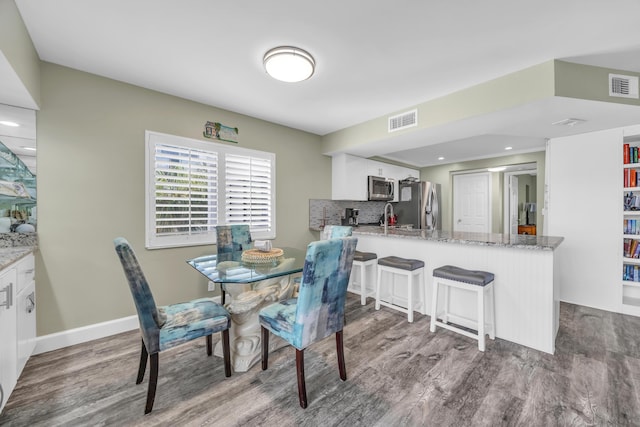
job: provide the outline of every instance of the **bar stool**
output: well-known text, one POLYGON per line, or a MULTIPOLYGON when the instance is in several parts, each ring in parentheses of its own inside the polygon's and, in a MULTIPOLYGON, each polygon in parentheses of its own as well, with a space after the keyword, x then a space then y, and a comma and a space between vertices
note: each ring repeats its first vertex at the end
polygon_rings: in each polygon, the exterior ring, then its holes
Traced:
POLYGON ((420 260, 409 259, 393 256, 378 259, 378 277, 376 287, 376 297, 375 309, 379 310, 381 305, 403 312, 408 314, 408 322, 413 322, 413 313, 415 308, 415 304, 413 298, 413 291, 414 283, 419 284, 420 302, 421 312, 425 315, 424 280, 424 262, 420 260), (399 306, 390 302, 381 301, 380 296, 381 280, 383 272, 406 276, 408 284, 408 289, 407 308, 399 306), (417 278, 417 282, 413 281, 417 278))
POLYGON ((490 309, 488 310, 490 324, 489 335, 490 339, 495 339, 495 299, 493 286, 494 274, 482 271, 467 270, 456 266, 446 265, 433 270, 433 294, 430 327, 430 332, 435 332, 437 326, 453 331, 477 340, 480 352, 485 350, 485 336, 486 332, 485 315, 485 296, 489 296, 490 309), (477 297, 478 317, 477 323, 470 319, 449 313, 449 295, 451 287, 475 292, 477 297), (444 303, 444 311, 441 317, 437 310, 439 285, 445 286, 444 303), (460 325, 477 329, 477 335, 447 323, 451 320, 460 325), (437 318, 442 317, 442 322, 437 318))
MULTIPOLYGON (((369 252, 362 252, 356 250, 354 255, 353 262, 353 267, 359 267, 360 276, 359 280, 361 300, 361 305, 366 305, 366 300, 368 293, 366 286, 367 281, 366 280, 367 276, 366 272, 370 267, 374 267, 374 272, 377 259, 377 254, 369 252)), ((355 276, 354 277, 353 284, 356 284, 355 276)))

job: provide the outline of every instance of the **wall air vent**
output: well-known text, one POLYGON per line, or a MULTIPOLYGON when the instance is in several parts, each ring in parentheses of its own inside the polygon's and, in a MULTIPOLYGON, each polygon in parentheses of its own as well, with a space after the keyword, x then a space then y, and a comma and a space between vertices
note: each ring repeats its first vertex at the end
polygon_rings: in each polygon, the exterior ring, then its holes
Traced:
POLYGON ((410 111, 393 116, 388 118, 388 132, 393 132, 399 130, 405 129, 411 127, 417 126, 417 109, 410 111))
POLYGON ((638 82, 638 76, 630 76, 615 74, 609 74, 609 96, 639 99, 638 82))

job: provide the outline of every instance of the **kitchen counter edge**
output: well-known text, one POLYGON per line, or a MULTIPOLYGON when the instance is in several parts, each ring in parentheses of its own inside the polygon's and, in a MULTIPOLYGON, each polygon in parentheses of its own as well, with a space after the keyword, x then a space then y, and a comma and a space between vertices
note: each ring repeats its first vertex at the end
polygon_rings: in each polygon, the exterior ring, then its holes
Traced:
POLYGON ((2 270, 23 258, 31 253, 33 253, 37 250, 37 246, 15 246, 13 247, 0 247, 0 270, 2 270))
POLYGON ((383 228, 379 226, 361 226, 353 228, 353 236, 365 235, 389 238, 398 238, 424 240, 438 242, 470 245, 489 246, 535 250, 547 250, 551 251, 557 248, 561 244, 564 239, 563 237, 549 236, 525 235, 507 235, 495 233, 483 233, 461 232, 416 230, 404 229, 389 229, 386 235, 383 228))

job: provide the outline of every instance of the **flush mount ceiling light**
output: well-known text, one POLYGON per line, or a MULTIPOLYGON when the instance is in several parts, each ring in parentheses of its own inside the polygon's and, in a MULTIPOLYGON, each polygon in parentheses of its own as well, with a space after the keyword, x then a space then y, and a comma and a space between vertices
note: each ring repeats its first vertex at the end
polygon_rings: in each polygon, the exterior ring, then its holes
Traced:
POLYGON ((11 121, 0 121, 0 124, 11 127, 19 127, 19 124, 11 121))
POLYGON ((288 46, 282 46, 270 50, 264 55, 263 62, 266 72, 272 77, 278 80, 286 82, 299 82, 307 79, 313 75, 315 68, 315 62, 312 56, 307 52, 299 48, 288 46))

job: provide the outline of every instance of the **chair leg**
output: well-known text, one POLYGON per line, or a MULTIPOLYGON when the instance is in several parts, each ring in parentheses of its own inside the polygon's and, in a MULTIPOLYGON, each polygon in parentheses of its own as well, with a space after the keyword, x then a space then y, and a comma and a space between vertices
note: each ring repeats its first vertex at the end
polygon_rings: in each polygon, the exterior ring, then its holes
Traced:
POLYGON ((436 332, 437 311, 438 295, 438 287, 439 285, 437 277, 433 277, 432 305, 431 309, 430 320, 430 332, 436 332))
POLYGON ((375 309, 378 310, 380 309, 380 289, 381 283, 382 271, 380 267, 378 265, 377 274, 377 278, 375 296, 375 309))
POLYGON ((221 287, 221 304, 224 306, 226 298, 226 294, 225 290, 221 287))
POLYGON ((347 378, 346 371, 344 354, 343 341, 343 330, 336 332, 336 345, 339 371, 341 380, 346 381, 347 378))
POLYGON ((140 384, 143 381, 147 363, 148 355, 143 339, 142 342, 142 346, 140 358, 139 368, 137 377, 136 382, 136 384, 140 384))
POLYGON ((408 322, 411 323, 413 322, 414 309, 413 292, 413 286, 414 288, 413 281, 414 274, 411 271, 407 277, 408 289, 408 307, 407 305, 408 313, 408 322))
MULTIPOLYGON (((230 346, 229 333, 229 329, 227 329, 222 332, 223 348, 223 354, 225 370, 225 376, 230 378, 231 374, 231 365, 230 346)), ((212 338, 209 335, 208 339, 212 338)))
POLYGON ((268 359, 269 337, 269 331, 265 327, 261 326, 262 344, 262 370, 266 370, 268 366, 268 359))
POLYGON ((211 334, 206 336, 206 343, 207 351, 207 355, 210 356, 212 355, 212 336, 211 334))
POLYGON ((145 414, 151 413, 153 407, 156 391, 158 376, 159 353, 155 353, 150 356, 150 378, 149 382, 145 414))
POLYGON ((297 373, 298 387, 299 403, 302 408, 307 408, 307 400, 305 379, 304 368, 304 350, 300 350, 296 349, 296 363, 297 373))

